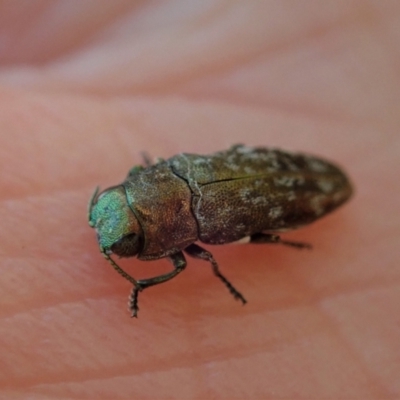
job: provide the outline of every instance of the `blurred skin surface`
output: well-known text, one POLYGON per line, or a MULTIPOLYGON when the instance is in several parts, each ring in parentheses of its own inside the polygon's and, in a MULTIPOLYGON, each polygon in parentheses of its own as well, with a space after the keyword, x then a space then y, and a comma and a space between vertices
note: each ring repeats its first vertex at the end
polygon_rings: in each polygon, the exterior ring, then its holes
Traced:
MULTIPOLYGON (((320 398, 395 399, 400 397, 400 298, 399 239, 400 73, 400 4, 397 0, 215 1, 44 0, 0 2, 0 188, 1 252, 0 297, 0 399, 91 399, 320 398), (139 298, 139 320, 131 320, 126 307, 131 285, 115 273, 99 252, 94 231, 87 226, 86 204, 96 185, 103 188, 121 182, 132 165, 141 163, 140 152, 147 151, 151 156, 166 158, 180 152, 208 153, 227 148, 236 142, 312 153, 333 160, 346 168, 357 191, 350 202, 331 215, 313 225, 285 235, 286 239, 313 243, 312 251, 269 245, 209 246, 224 273, 249 301, 244 308, 212 274, 208 263, 189 259, 187 270, 173 281, 144 291, 139 298)), ((154 276, 172 269, 168 261, 144 262, 129 258, 120 264, 137 278, 154 276)))

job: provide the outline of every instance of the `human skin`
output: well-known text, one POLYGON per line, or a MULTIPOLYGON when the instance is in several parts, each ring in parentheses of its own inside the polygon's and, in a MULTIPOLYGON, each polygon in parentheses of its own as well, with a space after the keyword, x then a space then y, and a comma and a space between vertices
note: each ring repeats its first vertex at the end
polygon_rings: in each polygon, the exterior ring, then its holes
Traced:
MULTIPOLYGON (((36 399, 273 398, 398 398, 400 394, 400 353, 399 338, 400 270, 398 266, 399 220, 398 162, 400 154, 400 77, 399 73, 400 3, 396 1, 186 1, 142 2, 97 0, 82 2, 46 1, 0 2, 0 136, 1 256, 0 293, 0 398, 36 399), (339 163, 347 171, 356 189, 353 198, 339 210, 310 226, 283 235, 287 239, 312 243, 313 251, 270 245, 209 246, 225 275, 245 296, 249 303, 243 307, 212 274, 209 264, 189 258, 186 270, 171 282, 143 291, 139 297, 139 319, 131 319, 126 305, 131 285, 118 275, 99 253, 94 231, 87 224, 86 205, 96 185, 104 188, 121 182, 132 165, 141 164, 141 151, 163 159, 180 152, 208 153, 224 149, 235 143, 269 146, 319 155, 339 163)), ((172 269, 168 261, 142 262, 132 258, 119 261, 134 277, 150 277, 172 269)))

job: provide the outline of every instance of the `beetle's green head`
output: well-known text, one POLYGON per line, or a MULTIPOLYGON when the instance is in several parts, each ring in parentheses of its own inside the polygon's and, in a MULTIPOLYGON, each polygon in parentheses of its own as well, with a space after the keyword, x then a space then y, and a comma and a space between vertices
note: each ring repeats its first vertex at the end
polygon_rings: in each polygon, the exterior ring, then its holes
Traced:
POLYGON ((114 253, 122 257, 128 257, 136 255, 141 251, 143 243, 143 232, 137 219, 128 203, 126 195, 125 189, 122 185, 114 187, 108 189, 98 195, 98 190, 97 188, 89 203, 89 210, 88 215, 89 225, 96 230, 99 246, 102 253, 109 254, 114 253))

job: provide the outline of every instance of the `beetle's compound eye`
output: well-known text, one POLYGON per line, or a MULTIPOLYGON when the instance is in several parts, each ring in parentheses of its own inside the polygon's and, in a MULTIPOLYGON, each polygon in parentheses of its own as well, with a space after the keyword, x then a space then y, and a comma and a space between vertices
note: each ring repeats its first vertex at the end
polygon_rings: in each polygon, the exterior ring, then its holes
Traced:
POLYGON ((142 247, 142 242, 140 236, 136 234, 132 233, 123 237, 114 243, 111 247, 111 251, 116 254, 122 257, 130 257, 138 254, 142 247))

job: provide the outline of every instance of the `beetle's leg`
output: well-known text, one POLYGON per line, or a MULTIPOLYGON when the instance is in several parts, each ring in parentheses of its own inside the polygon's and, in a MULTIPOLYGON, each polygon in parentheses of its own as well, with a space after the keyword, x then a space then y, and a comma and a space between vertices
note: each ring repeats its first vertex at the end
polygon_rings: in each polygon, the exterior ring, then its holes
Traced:
POLYGON ((149 167, 153 165, 157 164, 165 160, 163 159, 158 157, 154 159, 152 159, 152 158, 147 152, 143 151, 144 152, 141 152, 142 159, 145 166, 145 167, 149 167))
POLYGON ((140 153, 143 161, 143 163, 145 167, 149 167, 149 166, 153 165, 153 163, 150 154, 145 151, 143 151, 140 153))
POLYGON ((139 309, 138 304, 138 297, 139 291, 141 291, 148 287, 152 286, 168 281, 176 276, 185 269, 186 265, 186 260, 182 252, 179 252, 168 257, 168 260, 171 261, 174 267, 174 270, 166 274, 165 274, 151 278, 138 280, 135 282, 137 283, 132 290, 129 300, 129 308, 132 313, 132 317, 137 317, 137 313, 139 309))
POLYGON ((312 247, 310 244, 301 242, 297 242, 282 240, 279 235, 270 234, 262 233, 257 233, 250 236, 250 243, 263 244, 263 243, 282 244, 294 247, 301 249, 302 248, 306 248, 311 249, 312 247))
POLYGON ((244 304, 248 303, 247 302, 243 295, 220 273, 218 265, 211 253, 208 251, 195 244, 192 244, 187 247, 184 250, 186 253, 194 258, 201 259, 210 262, 212 266, 214 274, 224 283, 236 300, 240 300, 244 304))
POLYGON ((135 280, 132 276, 127 273, 113 261, 113 260, 108 253, 107 255, 105 251, 101 249, 100 251, 104 257, 112 266, 118 273, 130 282, 135 286, 138 286, 138 281, 135 280))

